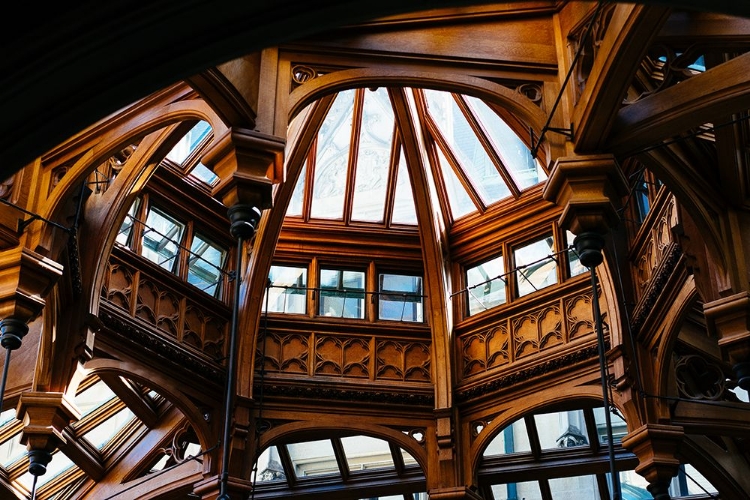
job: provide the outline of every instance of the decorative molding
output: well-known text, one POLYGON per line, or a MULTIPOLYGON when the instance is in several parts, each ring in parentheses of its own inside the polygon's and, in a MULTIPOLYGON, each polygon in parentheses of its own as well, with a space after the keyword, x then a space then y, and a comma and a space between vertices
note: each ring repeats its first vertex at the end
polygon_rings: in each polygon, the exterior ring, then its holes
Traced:
MULTIPOLYGON (((256 383, 253 389, 254 393, 262 394, 266 397, 283 397, 299 399, 303 401, 322 400, 373 403, 379 403, 399 405, 434 407, 434 395, 404 393, 392 391, 385 391, 377 388, 369 389, 343 389, 339 386, 333 387, 321 387, 320 384, 314 387, 308 386, 295 386, 270 383, 266 381, 264 384, 256 383)), ((256 379, 261 376, 257 374, 256 379)))
POLYGON ((221 383, 225 377, 225 371, 212 361, 191 354, 177 346, 162 336, 140 327, 133 322, 122 318, 101 307, 98 318, 109 331, 123 342, 152 352, 164 361, 190 373, 198 375, 214 382, 221 383))
MULTIPOLYGON (((560 369, 566 367, 598 357, 598 347, 594 345, 581 349, 577 349, 552 359, 538 362, 527 368, 507 374, 477 386, 457 391, 456 399, 460 404, 504 388, 519 384, 540 376, 551 373, 560 369)), ((611 346, 608 339, 605 343, 606 351, 611 346)))
POLYGON ((631 327, 634 333, 639 332, 663 291, 670 277, 676 268, 682 256, 682 250, 679 245, 675 244, 668 251, 658 271, 651 280, 648 289, 641 300, 633 316, 631 327))

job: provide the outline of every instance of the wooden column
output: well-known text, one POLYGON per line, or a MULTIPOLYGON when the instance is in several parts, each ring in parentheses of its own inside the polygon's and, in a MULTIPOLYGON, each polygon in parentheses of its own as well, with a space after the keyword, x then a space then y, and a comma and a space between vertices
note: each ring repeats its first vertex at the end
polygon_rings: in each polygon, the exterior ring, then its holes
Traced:
POLYGON ((650 482, 647 488, 655 500, 671 500, 668 491, 671 480, 678 473, 680 462, 676 457, 680 443, 684 438, 683 428, 678 426, 654 424, 646 424, 625 435, 622 440, 622 445, 633 452, 639 458, 639 463, 634 470, 650 482))
POLYGON ((732 365, 732 369, 738 384, 742 389, 750 391, 750 295, 747 291, 743 292, 709 302, 704 304, 704 311, 709 332, 717 338, 723 356, 732 365))
POLYGON ((21 443, 27 446, 30 461, 29 472, 36 476, 43 475, 55 449, 66 442, 62 430, 71 423, 80 419, 80 413, 73 403, 69 401, 63 393, 39 392, 25 392, 21 396, 17 409, 17 417, 24 422, 24 426, 21 438, 21 443))

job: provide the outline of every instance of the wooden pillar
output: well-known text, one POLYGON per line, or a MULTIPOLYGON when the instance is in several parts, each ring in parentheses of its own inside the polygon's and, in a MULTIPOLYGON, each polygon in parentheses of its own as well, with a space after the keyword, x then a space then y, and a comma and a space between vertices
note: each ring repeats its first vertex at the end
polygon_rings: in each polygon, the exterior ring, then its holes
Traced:
POLYGON ((240 346, 241 341, 253 343, 255 339, 253 335, 244 335, 241 340, 238 333, 239 318, 242 307, 240 284, 245 281, 242 266, 243 245, 252 243, 263 210, 271 208, 273 203, 273 185, 283 181, 284 177, 283 165, 284 139, 251 130, 235 128, 228 130, 225 135, 216 139, 212 147, 202 158, 203 163, 214 171, 221 179, 214 189, 214 196, 220 199, 227 207, 231 225, 229 231, 238 241, 233 316, 227 355, 227 383, 226 388, 221 459, 214 462, 220 469, 212 470, 214 474, 195 486, 194 491, 202 499, 243 500, 252 489, 251 477, 253 454, 245 445, 247 433, 253 428, 248 404, 253 394, 244 394, 242 386, 238 389, 238 378, 252 379, 252 373, 240 373, 238 369, 240 352, 248 351, 240 346))
POLYGON ((633 452, 639 458, 639 463, 634 470, 650 482, 647 488, 655 500, 670 500, 668 489, 672 478, 678 474, 680 462, 676 457, 680 443, 684 438, 683 428, 678 426, 655 424, 646 424, 625 435, 622 440, 622 445, 633 452))
POLYGON ((716 337, 723 356, 732 365, 732 369, 738 384, 742 389, 750 391, 750 295, 747 291, 743 292, 709 302, 704 304, 704 311, 709 332, 716 337))
POLYGON ((80 419, 80 413, 73 403, 69 401, 63 393, 41 392, 25 392, 21 396, 17 409, 17 417, 23 421, 24 425, 21 438, 21 443, 27 446, 30 463, 29 472, 36 476, 43 475, 54 451, 66 441, 63 435, 63 429, 71 423, 80 419))

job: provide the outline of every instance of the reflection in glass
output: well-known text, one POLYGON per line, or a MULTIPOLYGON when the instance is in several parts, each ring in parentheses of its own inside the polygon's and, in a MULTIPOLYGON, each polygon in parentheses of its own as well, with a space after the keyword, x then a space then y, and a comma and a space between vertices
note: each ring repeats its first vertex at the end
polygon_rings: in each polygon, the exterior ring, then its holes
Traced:
POLYGON ((470 268, 466 271, 467 289, 469 315, 473 315, 506 302, 506 283, 504 273, 503 256, 499 256, 470 268))
POLYGON ((476 211, 477 208, 461 182, 441 150, 437 147, 437 154, 445 185, 445 189, 448 199, 453 217, 457 219, 476 211))
POLYGON ((123 221, 116 237, 116 242, 123 245, 130 245, 136 214, 141 200, 138 197, 131 205, 123 221))
POLYGON ((499 432, 486 448, 483 454, 484 457, 517 453, 526 453, 531 451, 529 438, 525 420, 520 418, 499 432))
POLYGON ((509 172, 519 190, 535 185, 546 179, 546 175, 540 164, 532 157, 529 149, 526 145, 497 113, 492 110, 486 103, 474 97, 466 96, 467 101, 471 104, 472 109, 477 113, 481 122, 488 131, 490 139, 493 143, 503 163, 509 172))
POLYGON ((349 470, 353 472, 360 470, 383 469, 395 469, 392 456, 388 442, 380 439, 362 435, 341 438, 341 442, 344 449, 349 470))
POLYGON ((394 206, 391 220, 395 224, 406 224, 413 225, 417 223, 417 219, 414 202, 412 189, 410 180, 403 151, 402 149, 400 154, 397 175, 394 199, 394 206))
POLYGON ((188 282, 209 294, 216 295, 221 277, 221 270, 224 264, 226 253, 224 250, 201 235, 196 234, 191 245, 190 254, 188 262, 188 282))
POLYGON ((365 272, 345 270, 322 269, 320 275, 320 304, 319 315, 343 318, 364 318, 365 311, 364 304, 365 272))
POLYGON ((194 178, 210 186, 215 185, 219 181, 219 177, 215 173, 200 162, 191 170, 189 175, 194 178))
POLYGON ((568 252, 569 272, 571 277, 579 275, 589 270, 580 262, 580 257, 575 249, 572 245, 575 238, 574 234, 567 229, 565 239, 566 245, 569 249, 568 252))
POLYGON ((423 321, 422 277, 392 274, 381 274, 379 288, 379 319, 386 320, 419 322, 423 321))
POLYGON ((131 410, 126 407, 119 411, 91 430, 83 435, 94 447, 100 450, 127 425, 133 420, 134 416, 131 410))
POLYGON ((535 414, 534 418, 541 448, 544 449, 566 448, 589 445, 583 410, 576 410, 572 411, 567 411, 539 414, 535 414))
POLYGON ((284 472, 278 450, 276 446, 270 446, 263 451, 259 457, 257 462, 256 481, 261 482, 282 481, 286 480, 286 476, 284 472))
POLYGON ((492 485, 492 491, 494 500, 517 500, 521 499, 528 500, 543 500, 538 482, 534 481, 525 482, 502 484, 496 484, 492 485))
POLYGON ((106 383, 100 380, 79 393, 75 396, 74 401, 81 413, 81 417, 84 417, 113 399, 116 396, 106 383))
POLYGON ((302 168, 293 192, 292 197, 287 208, 286 216, 302 216, 303 214, 304 192, 305 188, 307 165, 307 160, 302 168))
POLYGON ((347 171, 351 141, 351 136, 353 112, 354 90, 346 90, 337 95, 331 108, 321 126, 318 136, 316 161, 313 185, 313 197, 311 211, 311 216, 315 218, 336 219, 343 219, 344 198, 346 191, 347 171))
POLYGON ((301 442, 287 445, 294 470, 295 475, 299 478, 314 476, 325 474, 334 474, 340 477, 340 472, 335 457, 332 445, 330 440, 321 440, 317 441, 301 442))
POLYGON ((269 274, 269 287, 267 293, 267 300, 264 299, 263 306, 265 310, 267 304, 268 312, 275 312, 297 314, 303 314, 306 312, 307 282, 307 268, 303 267, 275 265, 271 267, 269 274))
POLYGON ((554 478, 548 480, 553 500, 578 500, 583 499, 600 500, 599 490, 596 478, 594 475, 554 478))
POLYGON ((451 93, 428 90, 424 91, 429 111, 441 131, 451 150, 475 189, 486 206, 509 196, 511 192, 474 131, 471 127, 451 93))
POLYGON ((519 297, 557 283, 557 269, 556 260, 552 255, 554 251, 554 242, 551 235, 515 249, 514 256, 519 297))
POLYGON ((148 215, 142 238, 142 255, 161 267, 173 272, 177 260, 176 258, 184 229, 184 225, 180 223, 175 219, 156 208, 151 208, 148 215))
POLYGON ((205 121, 201 120, 186 134, 179 141, 165 157, 178 164, 182 164, 208 134, 211 130, 210 125, 205 121))
POLYGON ((25 457, 27 453, 27 446, 21 443, 22 432, 19 428, 19 431, 0 444, 0 465, 7 468, 12 464, 25 457))
MULTIPOLYGON (((56 477, 61 474, 77 467, 70 458, 60 451, 57 451, 52 454, 52 458, 47 467, 46 473, 38 477, 36 485, 37 489, 56 477)), ((29 490, 31 490, 34 481, 34 477, 31 473, 27 472, 17 479, 19 483, 29 490)))
POLYGON ((381 87, 374 91, 365 91, 356 164, 352 213, 352 220, 376 222, 383 222, 384 214, 394 128, 393 110, 386 89, 381 87))

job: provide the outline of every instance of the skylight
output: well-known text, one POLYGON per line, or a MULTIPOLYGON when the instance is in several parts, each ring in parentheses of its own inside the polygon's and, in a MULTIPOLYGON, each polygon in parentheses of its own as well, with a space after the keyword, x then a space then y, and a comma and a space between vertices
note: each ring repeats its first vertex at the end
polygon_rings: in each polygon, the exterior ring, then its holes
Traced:
MULTIPOLYGON (((528 147, 499 114, 479 98, 426 89, 407 89, 406 95, 418 130, 422 131, 425 140, 416 145, 404 144, 400 130, 413 124, 400 124, 393 106, 393 89, 379 87, 368 89, 349 89, 336 95, 320 122, 317 135, 307 147, 308 152, 287 210, 286 216, 332 221, 342 221, 346 224, 411 225, 418 223, 405 149, 415 146, 421 150, 431 172, 426 177, 435 180, 432 198, 444 206, 435 209, 455 221, 476 212, 483 212, 500 201, 521 195, 522 191, 545 180, 547 175, 539 162, 532 157, 528 147)), ((299 122, 298 116, 289 127, 293 131, 299 122)))

